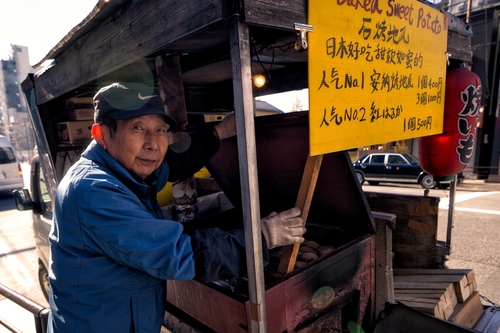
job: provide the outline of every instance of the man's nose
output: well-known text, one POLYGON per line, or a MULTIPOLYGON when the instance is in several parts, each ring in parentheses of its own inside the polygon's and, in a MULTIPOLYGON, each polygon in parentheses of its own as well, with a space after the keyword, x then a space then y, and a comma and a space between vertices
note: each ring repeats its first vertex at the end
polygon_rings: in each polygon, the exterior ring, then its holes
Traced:
POLYGON ((158 150, 159 148, 159 139, 152 133, 148 133, 146 136, 145 144, 145 148, 149 150, 158 150))

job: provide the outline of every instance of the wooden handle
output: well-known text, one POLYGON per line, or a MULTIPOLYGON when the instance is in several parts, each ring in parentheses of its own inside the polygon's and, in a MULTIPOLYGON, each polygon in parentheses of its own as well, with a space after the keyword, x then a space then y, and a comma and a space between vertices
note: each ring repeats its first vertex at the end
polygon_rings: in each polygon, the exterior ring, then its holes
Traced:
MULTIPOLYGON (((323 155, 318 155, 316 156, 308 156, 304 170, 296 202, 296 207, 300 208, 302 212, 301 216, 305 225, 307 218, 320 169, 323 157, 323 155)), ((292 271, 295 265, 300 245, 299 243, 291 245, 288 245, 283 248, 283 252, 278 269, 278 273, 282 274, 286 274, 292 271)))

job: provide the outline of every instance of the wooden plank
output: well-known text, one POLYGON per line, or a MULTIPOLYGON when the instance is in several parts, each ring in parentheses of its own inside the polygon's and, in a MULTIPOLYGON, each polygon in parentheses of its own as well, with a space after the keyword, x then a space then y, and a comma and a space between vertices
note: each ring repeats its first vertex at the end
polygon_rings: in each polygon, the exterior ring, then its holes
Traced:
POLYGON ((431 298, 435 297, 439 298, 441 295, 445 295, 446 291, 446 289, 430 289, 432 290, 424 289, 408 289, 404 288, 406 289, 397 289, 394 291, 396 299, 401 296, 408 295, 412 295, 422 297, 431 298))
POLYGON ((457 304, 455 297, 455 302, 451 302, 451 301, 445 294, 439 293, 419 293, 403 294, 395 293, 395 300, 398 302, 405 302, 424 303, 433 304, 438 307, 433 308, 438 317, 446 320, 453 314, 454 308, 457 304))
POLYGON ((403 301, 400 302, 403 303, 403 304, 412 308, 419 311, 430 314, 436 317, 444 320, 445 316, 443 310, 437 304, 433 304, 425 302, 403 301))
MULTIPOLYGON (((309 210, 317 180, 322 163, 323 155, 318 155, 316 156, 308 156, 298 194, 296 206, 302 210, 302 214, 301 216, 305 224, 308 216, 309 210)), ((282 274, 286 274, 292 271, 294 268, 300 245, 300 243, 290 245, 283 247, 283 252, 278 269, 278 273, 282 274)))
POLYGON ((405 292, 410 293, 434 293, 438 292, 443 294, 448 299, 450 304, 456 305, 458 302, 454 287, 452 283, 429 283, 424 285, 420 284, 408 283, 395 283, 395 293, 401 293, 405 292))
POLYGON ((395 276, 394 279, 395 282, 404 283, 410 283, 412 282, 421 283, 425 286, 429 283, 433 283, 448 282, 453 283, 455 291, 459 302, 463 302, 469 297, 471 293, 469 288, 467 284, 467 279, 465 275, 406 275, 402 276, 395 276))
POLYGON ((453 289, 453 284, 451 283, 442 282, 432 283, 426 283, 426 284, 415 282, 400 282, 396 281, 395 280, 394 285, 395 290, 400 289, 424 289, 433 290, 431 289, 438 290, 446 290, 451 285, 453 289))
POLYGON ((421 297, 434 297, 435 294, 438 293, 442 295, 446 302, 446 303, 454 307, 458 304, 458 300, 456 294, 452 285, 450 285, 449 288, 443 291, 436 290, 416 289, 409 289, 395 290, 395 300, 400 295, 421 295, 421 297))
MULTIPOLYGON (((411 287, 405 288, 395 288, 395 293, 406 293, 425 294, 442 293, 447 291, 448 289, 435 288, 433 289, 427 289, 427 287, 423 287, 421 288, 409 288, 411 287)), ((454 292, 454 288, 450 283, 450 287, 449 290, 454 292)))
POLYGON ((446 295, 446 293, 432 292, 425 293, 413 292, 399 292, 395 293, 395 299, 396 301, 404 299, 432 299, 434 300, 443 302, 443 304, 450 305, 454 308, 458 303, 456 297, 455 298, 451 298, 446 295))
POLYGON ((452 322, 469 328, 473 327, 483 314, 483 308, 480 297, 479 292, 475 291, 465 302, 458 304, 455 308, 453 313, 449 319, 452 322))
POLYGON ((394 214, 390 214, 377 212, 372 212, 377 227, 375 235, 375 318, 386 308, 386 303, 394 303, 395 301, 394 294, 392 258, 392 231, 396 222, 396 217, 394 214))
POLYGON ((473 269, 436 269, 414 268, 393 268, 393 275, 465 275, 467 280, 467 285, 470 289, 471 293, 478 290, 477 283, 473 269))
POLYGON ((263 26, 270 26, 282 29, 293 29, 293 23, 307 23, 307 2, 302 0, 289 0, 285 1, 275 0, 248 0, 243 2, 245 7, 245 19, 247 23, 263 26))
POLYGON ((427 275, 431 274, 436 275, 440 274, 443 275, 453 275, 462 274, 466 275, 474 271, 471 269, 439 269, 419 268, 393 268, 393 275, 427 275))
POLYGON ((450 53, 451 57, 457 59, 467 62, 472 61, 472 51, 470 45, 471 41, 470 37, 466 36, 460 34, 450 30, 448 34, 448 39, 447 52, 450 53))
POLYGON ((440 290, 413 289, 397 289, 399 290, 395 290, 395 296, 396 298, 400 296, 409 295, 410 295, 429 298, 438 298, 445 294, 440 290))
POLYGON ((418 282, 424 283, 435 282, 447 282, 458 283, 462 287, 467 287, 467 277, 464 275, 434 275, 430 274, 428 275, 394 275, 394 279, 399 281, 418 282))
POLYGON ((452 315, 454 308, 457 304, 457 297, 449 297, 450 294, 455 295, 452 291, 447 293, 447 292, 435 292, 417 293, 400 293, 399 291, 395 292, 395 300, 401 302, 406 301, 410 301, 414 302, 435 304, 438 306, 439 316, 444 319, 448 319, 452 315))
POLYGON ((438 275, 436 274, 449 275, 459 275, 461 274, 466 275, 468 283, 467 284, 472 286, 473 291, 477 291, 477 284, 474 273, 473 269, 441 269, 411 268, 396 268, 392 270, 394 275, 424 275, 431 274, 438 275))

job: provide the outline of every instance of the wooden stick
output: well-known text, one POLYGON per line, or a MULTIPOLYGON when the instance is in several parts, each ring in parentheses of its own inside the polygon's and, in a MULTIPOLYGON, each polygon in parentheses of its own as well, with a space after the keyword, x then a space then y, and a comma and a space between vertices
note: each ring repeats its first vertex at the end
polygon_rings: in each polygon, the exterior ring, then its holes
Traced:
MULTIPOLYGON (((301 216, 305 225, 308 215, 320 168, 322 163, 323 155, 318 155, 316 156, 308 156, 304 170, 303 175, 298 194, 296 203, 296 207, 300 208, 302 212, 301 216)), ((298 253, 300 243, 288 245, 283 248, 283 252, 278 269, 278 273, 282 274, 286 274, 292 271, 294 268, 298 253)))

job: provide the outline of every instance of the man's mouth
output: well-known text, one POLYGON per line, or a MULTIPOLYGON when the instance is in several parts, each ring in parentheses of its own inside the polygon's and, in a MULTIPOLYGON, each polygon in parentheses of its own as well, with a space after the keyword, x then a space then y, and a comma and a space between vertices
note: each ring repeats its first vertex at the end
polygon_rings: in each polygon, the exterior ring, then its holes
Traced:
POLYGON ((158 161, 156 159, 140 158, 139 159, 140 161, 145 164, 154 164, 158 161))

